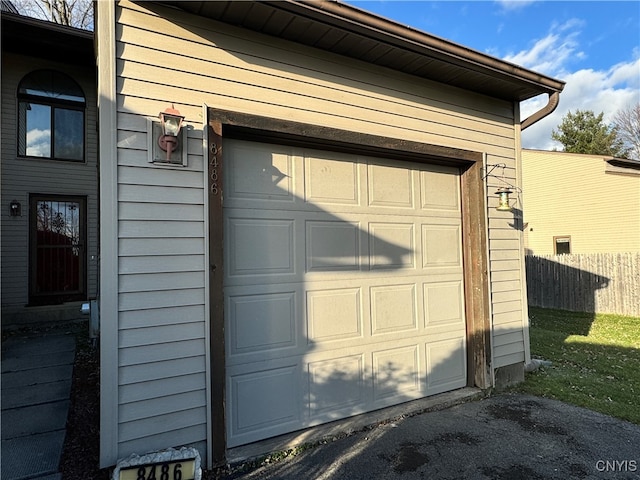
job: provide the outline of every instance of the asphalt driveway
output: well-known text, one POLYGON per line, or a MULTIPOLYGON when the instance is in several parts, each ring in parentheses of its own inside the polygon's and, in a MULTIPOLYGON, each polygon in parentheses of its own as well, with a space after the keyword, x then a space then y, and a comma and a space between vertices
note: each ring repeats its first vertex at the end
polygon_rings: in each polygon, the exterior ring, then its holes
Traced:
POLYGON ((640 479, 640 426, 557 401, 521 394, 500 394, 491 397, 458 405, 444 410, 424 413, 362 431, 310 449, 297 455, 230 478, 240 479, 321 480, 444 479, 540 480, 553 479, 640 479))

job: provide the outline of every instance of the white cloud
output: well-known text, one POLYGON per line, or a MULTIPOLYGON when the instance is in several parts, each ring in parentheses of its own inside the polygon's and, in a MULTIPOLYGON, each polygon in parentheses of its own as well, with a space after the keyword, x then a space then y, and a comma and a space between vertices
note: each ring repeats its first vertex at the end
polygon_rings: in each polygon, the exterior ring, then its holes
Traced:
POLYGON ((535 2, 537 0, 496 0, 496 3, 498 3, 504 11, 511 11, 521 9, 535 2))
MULTIPOLYGON (((583 22, 575 19, 560 25, 553 25, 551 33, 536 41, 530 49, 506 55, 503 59, 566 82, 566 86, 560 96, 560 103, 555 112, 527 129, 522 134, 523 147, 538 149, 561 149, 561 145, 551 139, 551 131, 558 126, 568 111, 590 110, 597 114, 604 112, 603 121, 610 124, 618 110, 640 102, 640 56, 636 48, 629 61, 616 64, 606 70, 580 69, 572 72, 571 66, 575 59, 585 58, 585 54, 580 50, 579 35, 583 22)), ((524 102, 521 106, 521 115, 523 119, 543 107, 547 101, 546 95, 524 102)))
POLYGON ((38 129, 32 129, 27 132, 27 147, 26 152, 28 156, 47 157, 50 155, 50 145, 51 131, 48 129, 44 130, 38 129))
MULTIPOLYGON (((640 90, 638 86, 638 72, 640 72, 640 58, 626 63, 618 64, 606 71, 600 71, 585 69, 568 74, 562 79, 567 82, 565 88, 560 95, 560 103, 555 112, 523 132, 522 137, 523 147, 539 149, 561 149, 561 145, 551 140, 551 131, 561 123, 562 119, 569 111, 583 110, 591 110, 597 115, 604 112, 603 121, 607 124, 611 123, 616 113, 622 109, 640 102, 640 90)), ((521 115, 523 119, 545 105, 547 96, 542 96, 523 103, 521 107, 521 115)))
POLYGON ((578 39, 583 22, 577 19, 572 19, 562 24, 554 24, 551 28, 551 32, 544 37, 535 41, 530 49, 508 54, 502 58, 505 60, 548 75, 555 76, 565 73, 565 69, 573 60, 585 58, 586 54, 580 50, 578 39))

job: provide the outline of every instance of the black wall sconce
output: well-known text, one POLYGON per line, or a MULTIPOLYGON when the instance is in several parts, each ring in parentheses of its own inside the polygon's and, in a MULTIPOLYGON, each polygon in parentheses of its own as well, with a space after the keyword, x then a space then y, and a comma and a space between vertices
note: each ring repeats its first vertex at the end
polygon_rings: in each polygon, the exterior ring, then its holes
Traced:
POLYGON ((13 200, 10 202, 9 209, 9 215, 13 217, 16 217, 21 216, 21 205, 17 200, 13 200))

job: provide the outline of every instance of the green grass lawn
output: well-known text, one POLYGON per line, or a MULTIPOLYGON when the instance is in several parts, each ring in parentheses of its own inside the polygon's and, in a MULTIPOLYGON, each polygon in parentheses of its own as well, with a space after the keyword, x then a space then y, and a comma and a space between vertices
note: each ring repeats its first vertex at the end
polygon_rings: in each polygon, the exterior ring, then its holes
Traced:
POLYGON ((531 324, 530 333, 532 357, 551 361, 552 365, 526 375, 525 382, 517 386, 515 390, 545 397, 554 398, 640 424, 640 318, 619 316, 610 314, 593 314, 530 307, 531 324))

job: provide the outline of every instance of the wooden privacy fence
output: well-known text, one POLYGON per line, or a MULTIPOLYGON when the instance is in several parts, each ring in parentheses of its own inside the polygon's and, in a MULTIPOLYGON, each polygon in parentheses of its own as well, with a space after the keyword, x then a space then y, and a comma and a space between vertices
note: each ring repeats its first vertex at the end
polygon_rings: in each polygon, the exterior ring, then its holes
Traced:
POLYGON ((525 256, 528 302, 530 306, 586 312, 607 313, 634 316, 640 316, 640 253, 620 253, 616 254, 601 253, 597 254, 575 254, 538 256, 533 254, 525 256))

